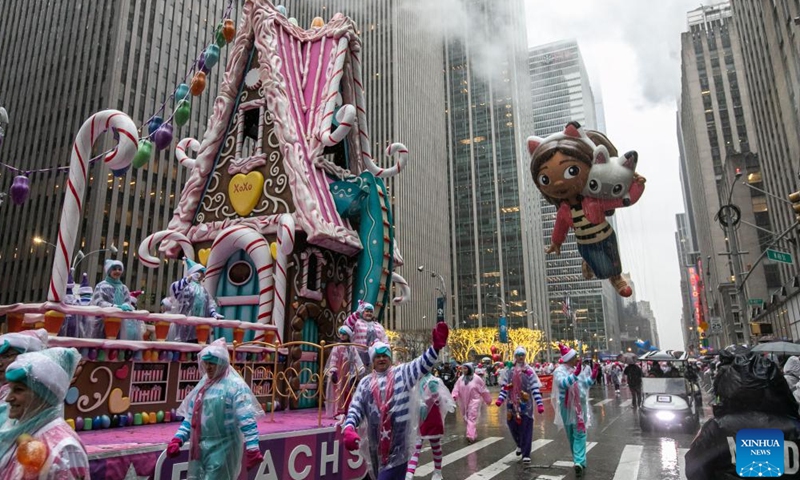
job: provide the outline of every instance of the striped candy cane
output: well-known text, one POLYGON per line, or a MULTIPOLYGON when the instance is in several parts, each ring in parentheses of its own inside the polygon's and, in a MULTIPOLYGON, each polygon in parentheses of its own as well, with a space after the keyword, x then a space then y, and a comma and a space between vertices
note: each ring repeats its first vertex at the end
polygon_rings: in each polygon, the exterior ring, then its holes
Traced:
POLYGON ((392 300, 395 305, 399 305, 405 303, 410 300, 411 296, 411 289, 406 280, 400 275, 394 272, 392 274, 392 280, 395 284, 398 292, 398 295, 392 300))
POLYGON ((233 253, 240 249, 244 250, 250 257, 255 265, 259 281, 259 305, 257 322, 268 324, 272 313, 274 292, 273 283, 273 262, 269 245, 261 233, 248 226, 240 225, 227 228, 221 231, 213 242, 209 256, 205 282, 206 289, 213 294, 217 289, 217 285, 228 260, 233 253))
POLYGON ((201 145, 199 141, 190 137, 188 137, 181 140, 178 144, 175 151, 176 157, 180 164, 180 165, 189 169, 193 169, 196 163, 195 159, 188 156, 186 152, 190 149, 195 152, 199 151, 201 145))
POLYGON ((274 277, 275 281, 276 301, 272 316, 273 324, 278 328, 278 332, 284 332, 285 317, 285 296, 287 292, 287 262, 294 249, 295 227, 295 222, 292 214, 282 214, 279 221, 278 233, 277 266, 274 277))
POLYGON ((392 143, 386 150, 386 155, 396 157, 396 161, 394 166, 387 169, 383 169, 375 165, 371 157, 365 157, 365 165, 368 171, 377 177, 386 178, 394 176, 400 173, 404 169, 407 162, 408 151, 405 145, 401 143, 392 143))
POLYGON ((119 170, 129 166, 138 148, 138 135, 136 126, 126 114, 115 110, 104 110, 93 115, 83 123, 76 137, 71 154, 69 174, 61 216, 55 256, 48 295, 48 300, 52 302, 61 302, 65 295, 67 278, 78 231, 82 218, 83 203, 88 175, 88 163, 90 159, 92 147, 99 136, 111 128, 118 142, 117 147, 104 158, 104 162, 110 169, 119 170))
POLYGON ((149 268, 157 268, 161 263, 159 258, 151 255, 150 252, 160 243, 165 240, 177 242, 182 248, 185 257, 194 261, 194 251, 193 246, 187 237, 179 232, 171 230, 162 230, 147 237, 143 240, 138 249, 139 258, 142 263, 149 268))
POLYGON ((329 89, 320 131, 320 140, 324 145, 329 147, 338 144, 350 131, 356 118, 356 109, 351 105, 343 105, 336 114, 336 118, 339 124, 335 132, 331 132, 332 121, 336 104, 336 100, 341 98, 338 88, 342 76, 344 71, 344 63, 348 50, 348 38, 344 36, 338 42, 333 76, 329 79, 329 89))

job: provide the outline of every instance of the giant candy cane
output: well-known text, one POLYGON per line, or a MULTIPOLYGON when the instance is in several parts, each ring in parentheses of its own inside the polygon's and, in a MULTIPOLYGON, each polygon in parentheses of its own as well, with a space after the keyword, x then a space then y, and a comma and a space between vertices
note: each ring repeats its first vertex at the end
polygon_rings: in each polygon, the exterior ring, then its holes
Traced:
POLYGON ((198 152, 201 145, 199 141, 190 137, 188 137, 181 140, 178 144, 175 151, 175 155, 181 166, 188 168, 189 170, 193 169, 196 163, 195 159, 188 156, 186 152, 189 149, 198 152))
POLYGON ((119 170, 129 166, 138 148, 138 136, 136 126, 126 114, 115 110, 104 110, 93 115, 81 126, 74 143, 70 160, 69 175, 65 192, 65 198, 62 210, 57 245, 47 300, 54 302, 61 302, 65 294, 67 278, 78 231, 82 218, 82 210, 88 174, 88 168, 93 144, 101 134, 112 128, 118 143, 115 149, 104 157, 104 162, 111 170, 119 170))
POLYGON ((406 280, 400 275, 394 272, 392 274, 392 279, 393 283, 395 283, 398 294, 392 301, 395 305, 399 305, 405 303, 410 300, 411 294, 411 289, 406 280))
POLYGON ((407 162, 408 150, 404 144, 400 143, 392 143, 386 150, 386 155, 396 157, 396 161, 395 165, 387 169, 383 169, 377 166, 370 157, 364 157, 367 170, 377 177, 386 178, 394 176, 398 174, 404 169, 407 162))
POLYGON ((149 268, 157 268, 161 263, 159 258, 151 255, 150 253, 156 245, 165 240, 177 242, 181 247, 185 257, 191 260, 195 260, 193 247, 190 241, 186 236, 179 232, 171 230, 162 230, 147 237, 143 240, 138 249, 139 258, 142 263, 149 268))
POLYGON ((279 221, 278 233, 277 264, 275 272, 275 292, 276 299, 272 317, 274 326, 278 327, 278 332, 284 332, 285 314, 285 303, 287 291, 287 262, 294 249, 295 227, 295 222, 292 214, 282 214, 279 221))
POLYGON ((336 51, 336 57, 334 65, 334 72, 332 76, 329 80, 329 89, 320 131, 320 140, 324 145, 329 147, 338 144, 341 140, 345 138, 350 131, 356 118, 356 110, 354 106, 350 105, 343 105, 336 114, 336 120, 340 123, 335 131, 331 132, 332 121, 336 105, 337 99, 341 97, 338 91, 340 80, 343 75, 345 58, 348 51, 348 38, 343 36, 339 41, 336 51))
POLYGON ((216 292, 218 282, 228 260, 233 253, 240 249, 244 250, 252 260, 256 267, 259 283, 259 304, 257 322, 268 324, 273 308, 273 263, 270 248, 263 235, 251 227, 243 225, 237 225, 222 230, 212 244, 206 272, 205 287, 213 296, 216 292))

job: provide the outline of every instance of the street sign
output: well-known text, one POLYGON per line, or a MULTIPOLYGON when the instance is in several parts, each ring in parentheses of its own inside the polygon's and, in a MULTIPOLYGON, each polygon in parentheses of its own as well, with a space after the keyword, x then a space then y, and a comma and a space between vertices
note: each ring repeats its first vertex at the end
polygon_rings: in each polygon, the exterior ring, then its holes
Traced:
POLYGON ((760 306, 764 304, 764 300, 759 298, 751 298, 753 299, 748 299, 748 305, 753 306, 760 306))
POLYGON ((793 263, 792 255, 788 253, 770 249, 766 249, 767 258, 777 262, 791 264, 793 263))
POLYGON ((711 317, 709 325, 710 325, 710 330, 713 334, 714 333, 722 332, 723 328, 722 322, 720 317, 711 317))

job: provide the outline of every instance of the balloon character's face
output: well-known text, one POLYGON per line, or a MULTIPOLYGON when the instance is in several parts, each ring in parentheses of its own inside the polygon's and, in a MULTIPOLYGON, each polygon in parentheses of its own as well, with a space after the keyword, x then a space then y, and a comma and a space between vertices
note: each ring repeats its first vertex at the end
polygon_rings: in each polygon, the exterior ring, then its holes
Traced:
POLYGON ((9 406, 8 417, 11 419, 21 419, 23 416, 27 408, 31 404, 34 399, 34 392, 23 383, 11 382, 10 385, 10 390, 6 397, 5 401, 9 406))
POLYGON ((543 163, 535 180, 538 187, 543 194, 553 199, 575 201, 585 187, 588 177, 590 166, 561 152, 556 152, 550 159, 543 163))

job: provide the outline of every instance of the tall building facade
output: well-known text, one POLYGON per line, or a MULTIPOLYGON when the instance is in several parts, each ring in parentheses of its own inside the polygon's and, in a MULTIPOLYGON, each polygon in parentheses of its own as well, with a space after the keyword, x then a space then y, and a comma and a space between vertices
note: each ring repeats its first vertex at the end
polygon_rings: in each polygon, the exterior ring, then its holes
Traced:
MULTIPOLYGON (((548 317, 553 339, 563 341, 580 341, 588 344, 591 350, 605 350, 618 351, 620 338, 619 311, 621 304, 616 293, 607 281, 587 280, 582 275, 582 259, 578 251, 574 235, 571 231, 562 246, 560 256, 549 255, 546 260, 546 268, 548 299, 548 317), (569 309, 562 308, 565 301, 571 305, 569 309)), ((576 121, 588 129, 597 129, 604 121, 597 121, 596 102, 577 42, 573 40, 565 40, 530 48, 528 61, 534 113, 534 130, 536 135, 544 137, 564 129, 568 122, 576 121)), ((556 207, 537 194, 543 225, 541 236, 544 245, 550 245, 556 216, 556 207)), ((532 190, 536 189, 528 170, 526 180, 532 190)))
POLYGON ((697 8, 687 14, 688 31, 682 34, 682 86, 679 110, 678 136, 680 141, 682 168, 691 231, 697 240, 694 266, 703 284, 702 312, 696 320, 701 339, 707 337, 711 346, 717 347, 750 341, 749 320, 747 303, 750 298, 765 298, 769 290, 781 286, 780 276, 776 266, 764 263, 756 265, 756 261, 771 240, 771 227, 763 185, 759 156, 751 139, 755 124, 749 106, 749 91, 743 79, 742 41, 733 26, 729 2, 697 8), (720 220, 720 208, 729 204, 737 205, 742 220, 730 230, 723 230, 720 220), (748 280, 742 289, 738 288, 747 274, 748 280))
MULTIPOLYGON (((440 274, 446 283, 446 291, 451 298, 450 227, 448 215, 448 174, 445 105, 445 88, 442 70, 444 63, 444 36, 427 28, 419 16, 424 14, 413 0, 366 2, 362 0, 286 0, 287 16, 296 18, 300 26, 309 29, 313 19, 320 16, 325 22, 339 12, 351 17, 359 27, 363 47, 362 68, 367 103, 370 134, 376 163, 385 169, 394 161, 383 154, 387 145, 393 142, 402 142, 410 149, 408 166, 400 175, 387 179, 387 188, 391 194, 397 243, 405 266, 397 270, 408 281, 412 291, 412 299, 409 303, 387 310, 386 327, 396 330, 428 330, 435 320, 437 289, 441 287, 438 277, 431 277, 431 271, 440 274), (417 266, 425 267, 421 273, 417 266)), ((445 312, 448 323, 453 321, 452 307, 446 307, 445 312)))
POLYGON ((744 73, 742 80, 750 92, 747 105, 752 112, 754 126, 750 134, 750 141, 758 155, 763 183, 763 189, 771 194, 765 198, 764 209, 768 214, 776 240, 782 234, 787 233, 784 237, 771 244, 770 248, 793 254, 793 263, 775 265, 781 272, 782 285, 772 285, 765 300, 765 306, 755 312, 754 334, 759 334, 765 325, 770 325, 774 337, 800 340, 800 280, 798 280, 800 256, 794 211, 782 201, 792 192, 800 190, 797 179, 800 172, 800 135, 800 42, 799 29, 800 5, 797 1, 756 2, 733 0, 732 5, 733 19, 740 38, 744 73))
POLYGON ((524 24, 524 6, 521 0, 498 2, 487 0, 468 0, 462 3, 470 22, 449 33, 445 49, 445 68, 450 204, 456 318, 466 327, 497 326, 505 302, 510 327, 540 327, 546 314, 543 252, 541 241, 539 212, 531 207, 531 192, 524 179, 529 178, 525 138, 533 132, 530 93, 526 71, 526 32, 524 24))
POLYGON ((684 346, 687 351, 694 352, 699 350, 699 339, 694 316, 694 307, 700 303, 699 294, 698 277, 691 255, 694 249, 689 228, 688 215, 680 212, 676 217, 676 228, 675 237, 678 256, 678 264, 680 275, 680 287, 682 303, 681 330, 684 346))
MULTIPOLYGON (((168 118, 175 104, 170 99, 177 85, 184 81, 199 54, 214 38, 214 30, 223 17, 228 1, 158 0, 143 2, 128 0, 95 3, 66 0, 9 0, 0 3, 0 17, 20 19, 0 29, 0 101, 12 117, 0 153, 0 160, 26 171, 68 166, 74 138, 85 119, 104 108, 122 110, 139 126, 156 114, 168 118), (166 101, 165 111, 157 110, 166 101)), ((100 162, 93 162, 89 169, 85 201, 75 250, 81 249, 88 256, 78 264, 77 273, 87 272, 92 283, 101 280, 103 258, 118 258, 126 267, 124 279, 131 290, 145 290, 138 307, 154 309, 167 292, 167 285, 183 273, 179 261, 170 261, 157 270, 147 270, 137 260, 136 249, 146 235, 166 227, 188 172, 175 161, 173 147, 158 153, 148 165, 117 178, 100 162), (119 250, 118 254, 98 250, 109 249, 113 243, 119 250)), ((67 174, 51 172, 30 174, 30 199, 19 207, 7 202, 0 206, 0 303, 45 300, 53 261, 58 228, 67 174), (45 243, 33 244, 33 237, 40 237, 45 243)), ((202 137, 228 53, 223 47, 219 65, 210 72, 205 94, 191 99, 192 115, 187 125, 175 131, 175 138, 202 137)), ((7 192, 16 174, 0 167, 0 191, 7 192)), ((95 156, 112 146, 109 135, 92 150, 95 156)), ((237 1, 229 17, 237 18, 237 1)))

